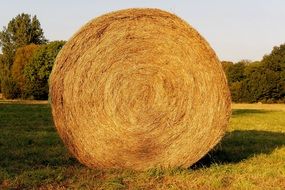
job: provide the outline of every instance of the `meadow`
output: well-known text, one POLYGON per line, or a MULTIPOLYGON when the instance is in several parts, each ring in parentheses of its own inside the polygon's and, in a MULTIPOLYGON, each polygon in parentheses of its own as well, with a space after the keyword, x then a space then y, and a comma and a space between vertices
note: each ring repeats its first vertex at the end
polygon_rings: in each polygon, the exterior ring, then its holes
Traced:
POLYGON ((45 102, 25 101, 0 101, 0 189, 251 189, 285 189, 285 105, 243 104, 234 104, 229 128, 221 143, 217 146, 195 165, 187 169, 177 168, 167 169, 155 168, 143 172, 120 169, 89 169, 81 164, 67 151, 56 132, 53 124, 49 105, 45 102))

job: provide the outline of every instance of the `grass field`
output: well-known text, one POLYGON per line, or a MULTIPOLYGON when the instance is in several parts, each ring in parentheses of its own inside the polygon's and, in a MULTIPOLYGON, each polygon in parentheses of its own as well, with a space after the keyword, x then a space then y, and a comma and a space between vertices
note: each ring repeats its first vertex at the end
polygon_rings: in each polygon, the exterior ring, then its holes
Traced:
POLYGON ((89 169, 77 162, 66 150, 54 129, 49 106, 45 101, 40 104, 33 102, 11 102, 1 101, 0 106, 0 189, 125 189, 251 189, 285 189, 285 105, 264 105, 260 104, 248 105, 241 104, 233 105, 233 113, 228 132, 219 145, 198 163, 188 169, 175 168, 166 170, 157 168, 142 172, 115 169, 103 170, 95 170, 89 169))

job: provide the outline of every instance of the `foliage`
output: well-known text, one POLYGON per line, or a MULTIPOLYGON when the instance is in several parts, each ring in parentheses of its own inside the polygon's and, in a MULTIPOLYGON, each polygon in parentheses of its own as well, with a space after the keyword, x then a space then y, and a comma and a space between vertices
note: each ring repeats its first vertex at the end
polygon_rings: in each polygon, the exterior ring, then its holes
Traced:
POLYGON ((2 84, 5 79, 9 77, 7 76, 10 76, 10 71, 7 65, 5 64, 6 60, 6 56, 2 54, 0 54, 0 84, 1 90, 0 88, 1 93, 3 91, 2 84))
POLYGON ((1 82, 3 77, 4 71, 3 73, 4 68, 2 67, 4 67, 3 60, 3 56, 4 55, 0 54, 0 94, 1 92, 2 87, 1 89, 1 82))
POLYGON ((1 90, 7 98, 15 98, 19 96, 19 89, 17 85, 17 78, 15 81, 12 75, 11 68, 14 61, 15 55, 16 50, 19 48, 32 43, 37 44, 43 44, 47 42, 43 34, 43 31, 40 25, 40 23, 36 16, 30 17, 32 16, 28 14, 23 13, 18 15, 14 18, 8 23, 7 27, 4 27, 2 31, 0 31, 0 45, 2 49, 2 53, 0 63, 0 74, 1 90), (14 92, 16 94, 10 94, 14 92))
POLYGON ((274 47, 271 54, 264 56, 263 60, 259 62, 255 62, 251 63, 247 61, 244 61, 234 64, 230 62, 222 62, 223 67, 227 77, 233 101, 236 102, 266 102, 270 103, 279 102, 285 102, 285 44, 278 47, 274 47))
POLYGON ((232 68, 228 70, 228 79, 230 83, 237 82, 238 82, 242 81, 245 77, 244 71, 245 67, 245 63, 243 62, 239 62, 237 63, 232 65, 231 67, 232 68))
POLYGON ((8 99, 14 99, 19 97, 19 89, 16 83, 13 79, 11 75, 9 76, 7 78, 7 76, 1 80, 1 84, 3 96, 8 99))
POLYGON ((13 99, 18 97, 19 95, 19 90, 17 85, 14 80, 8 67, 5 63, 4 65, 5 57, 6 56, 2 55, 0 57, 0 80, 1 94, 2 92, 4 97, 9 99, 11 98, 13 99))
POLYGON ((26 65, 24 69, 24 74, 26 78, 27 82, 26 83, 27 85, 26 92, 28 96, 32 96, 35 99, 47 99, 48 97, 48 80, 56 57, 58 53, 64 44, 66 42, 62 41, 56 41, 52 42, 42 46, 36 51, 29 64, 26 65))
MULTIPOLYGON (((16 49, 32 43, 37 44, 41 44, 46 43, 47 40, 45 38, 43 34, 43 31, 40 25, 40 23, 36 16, 31 17, 31 15, 23 13, 18 15, 14 18, 8 23, 8 26, 3 28, 3 31, 0 32, 0 45, 2 46, 2 50, 3 54, 7 54, 9 58, 13 58, 15 53, 16 49)), ((11 64, 13 63, 12 61, 11 64)))
POLYGON ((24 66, 29 63, 29 62, 33 56, 34 52, 39 48, 39 46, 34 44, 30 44, 30 45, 25 46, 17 49, 15 56, 15 59, 11 69, 12 75, 12 76, 17 84, 18 88, 19 87, 22 98, 24 93, 25 87, 25 81, 24 70, 24 66))
POLYGON ((272 91, 272 97, 274 100, 278 99, 283 100, 284 103, 285 101, 285 44, 283 44, 278 47, 274 47, 270 55, 265 55, 262 61, 266 70, 267 73, 269 74, 267 80, 268 78, 268 83, 270 83, 271 84, 269 89, 267 89, 267 95, 269 96, 270 91, 272 91))

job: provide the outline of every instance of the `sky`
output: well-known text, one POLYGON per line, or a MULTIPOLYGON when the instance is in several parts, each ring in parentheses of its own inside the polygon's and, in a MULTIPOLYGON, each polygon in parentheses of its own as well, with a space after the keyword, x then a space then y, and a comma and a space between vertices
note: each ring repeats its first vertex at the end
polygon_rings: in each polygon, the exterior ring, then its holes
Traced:
POLYGON ((97 0, 20 0, 0 0, 0 27, 6 26, 11 19, 17 15, 24 12, 32 15, 36 15, 40 21, 45 35, 50 41, 57 40, 67 40, 83 25, 93 18, 108 12, 122 9, 138 7, 148 8, 157 8, 168 11, 177 15, 194 27, 210 44, 217 54, 220 60, 234 61, 235 62, 246 59, 252 61, 261 60, 264 55, 270 53, 273 47, 285 43, 285 0, 105 0, 101 1, 97 0))

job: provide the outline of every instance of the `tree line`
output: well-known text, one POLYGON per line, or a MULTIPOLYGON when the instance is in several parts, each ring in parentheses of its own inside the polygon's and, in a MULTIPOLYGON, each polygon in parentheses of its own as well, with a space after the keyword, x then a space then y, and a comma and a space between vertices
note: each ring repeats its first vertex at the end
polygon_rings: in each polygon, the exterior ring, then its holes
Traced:
MULTIPOLYGON (((31 17, 29 14, 22 13, 13 18, 8 24, 0 33, 0 45, 2 49, 2 54, 0 54, 0 92, 8 99, 20 98, 25 99, 48 99, 48 79, 52 69, 56 56, 65 43, 64 41, 57 41, 49 42, 45 37, 39 21, 36 16, 31 17)), ((269 55, 265 55, 261 61, 252 62, 245 60, 235 63, 227 61, 222 61, 222 65, 228 80, 229 86, 233 102, 244 102, 285 103, 285 43, 277 47, 274 47, 272 51, 269 55)))
POLYGON ((31 17, 31 15, 23 13, 18 15, 8 23, 7 27, 3 27, 3 29, 0 33, 0 44, 2 52, 0 55, 0 91, 6 99, 12 99, 19 98, 24 99, 48 99, 48 79, 56 56, 64 44, 64 41, 57 41, 49 42, 45 37, 39 21, 36 16, 31 17))
POLYGON ((232 102, 247 102, 251 103, 255 102, 270 103, 285 103, 285 44, 274 47, 272 51, 269 55, 265 55, 261 61, 252 62, 244 60, 237 63, 234 63, 225 61, 221 62, 227 77, 232 98, 232 102))

